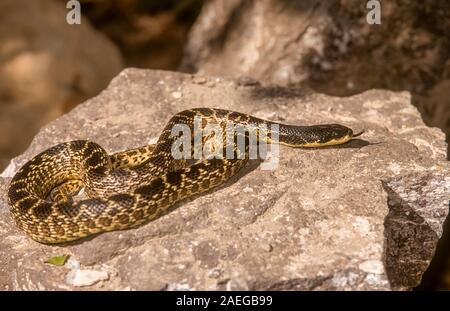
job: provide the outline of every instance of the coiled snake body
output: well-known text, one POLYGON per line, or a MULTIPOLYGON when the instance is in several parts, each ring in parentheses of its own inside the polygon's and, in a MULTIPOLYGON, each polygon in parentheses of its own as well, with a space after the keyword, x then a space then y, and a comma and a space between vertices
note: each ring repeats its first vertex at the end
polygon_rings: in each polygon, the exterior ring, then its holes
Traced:
MULTIPOLYGON (((126 229, 139 226, 162 215, 176 202, 188 197, 211 189, 225 182, 242 168, 248 160, 248 134, 246 134, 247 143, 244 150, 239 149, 235 139, 225 141, 223 148, 232 143, 233 158, 210 158, 199 160, 193 163, 185 159, 174 159, 171 150, 177 138, 171 132, 175 124, 182 124, 194 131, 194 120, 199 118, 202 129, 210 124, 220 125, 226 135, 226 122, 259 128, 266 126, 269 135, 266 140, 270 143, 271 125, 278 125, 279 143, 293 147, 317 147, 344 143, 355 137, 351 129, 337 124, 306 126, 287 125, 264 120, 246 114, 220 109, 198 108, 183 111, 172 117, 162 132, 156 144, 115 154, 109 156, 103 148, 94 142, 78 140, 59 144, 37 155, 23 166, 11 180, 8 195, 12 215, 17 225, 33 239, 42 243, 57 243, 75 240, 100 232, 126 229), (76 202, 70 197, 84 186, 89 198, 76 202)), ((202 137, 203 145, 212 137, 202 137)))

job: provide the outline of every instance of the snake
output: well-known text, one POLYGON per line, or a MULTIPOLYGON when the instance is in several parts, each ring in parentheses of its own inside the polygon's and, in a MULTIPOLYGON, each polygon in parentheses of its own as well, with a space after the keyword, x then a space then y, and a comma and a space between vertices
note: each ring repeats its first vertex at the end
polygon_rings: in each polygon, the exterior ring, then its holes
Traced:
MULTIPOLYGON (((258 140, 263 140, 268 143, 276 143, 296 148, 320 147, 343 144, 348 142, 362 133, 354 134, 351 128, 338 124, 293 125, 270 121, 247 114, 229 110, 212 108, 193 108, 174 114, 162 131, 155 144, 111 154, 98 144, 88 140, 77 140, 60 143, 40 153, 24 164, 11 179, 7 194, 11 215, 18 228, 34 240, 45 244, 64 243, 84 238, 98 233, 135 228, 158 218, 167 213, 177 202, 210 190, 225 183, 239 172, 249 160, 250 130, 231 134, 219 151, 225 153, 226 148, 232 149, 232 156, 225 156, 202 157, 198 159, 179 158, 173 157, 173 147, 179 137, 173 133, 173 127, 180 124, 193 131, 196 123, 203 130, 210 124, 224 130, 216 135, 200 135, 202 145, 230 134, 228 124, 265 130, 267 135, 257 135, 258 140), (241 148, 237 142, 240 135, 245 141, 245 146, 241 148), (76 195, 80 190, 84 190, 85 197, 78 200, 76 195)), ((187 149, 195 144, 194 139, 187 142, 187 149)))

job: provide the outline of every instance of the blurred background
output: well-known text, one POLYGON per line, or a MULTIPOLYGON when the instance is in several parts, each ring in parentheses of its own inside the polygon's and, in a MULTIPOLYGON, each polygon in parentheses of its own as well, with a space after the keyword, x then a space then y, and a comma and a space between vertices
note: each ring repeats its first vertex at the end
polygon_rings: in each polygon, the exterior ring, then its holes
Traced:
MULTIPOLYGON (((148 68, 252 78, 267 84, 275 84, 289 87, 307 87, 323 93, 339 96, 347 96, 375 88, 410 91, 412 102, 418 109, 427 125, 441 128, 450 137, 450 2, 443 0, 418 1, 412 0, 382 1, 381 25, 367 24, 365 1, 353 0, 312 1, 305 0, 81 0, 82 21, 80 25, 68 25, 66 21, 66 0, 0 0, 0 172, 6 167, 11 159, 24 151, 42 126, 102 91, 124 67, 148 68)), ((449 229, 447 224, 446 234, 441 242, 436 259, 424 278, 422 289, 450 289, 450 250, 449 229)))
POLYGON ((122 0, 114 1, 92 0, 81 1, 81 10, 83 17, 81 25, 67 25, 66 18, 68 11, 65 0, 0 0, 0 171, 4 170, 10 159, 25 150, 40 127, 89 98, 96 95, 107 86, 111 79, 124 68, 130 66, 143 68, 176 69, 180 63, 184 45, 190 27, 201 9, 202 1, 196 0, 177 1, 173 0, 122 0))

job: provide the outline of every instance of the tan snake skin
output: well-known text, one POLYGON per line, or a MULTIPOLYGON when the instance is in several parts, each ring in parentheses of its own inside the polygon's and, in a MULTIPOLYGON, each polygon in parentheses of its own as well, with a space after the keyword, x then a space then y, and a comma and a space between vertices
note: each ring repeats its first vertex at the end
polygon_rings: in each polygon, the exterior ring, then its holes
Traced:
MULTIPOLYGON (((259 126, 265 125, 269 127, 275 124, 279 126, 279 143, 293 147, 317 147, 344 143, 355 137, 351 129, 337 124, 306 126, 286 125, 260 119, 246 114, 221 109, 197 108, 181 112, 172 117, 161 134, 156 144, 109 156, 103 148, 94 142, 86 141, 73 141, 59 144, 37 155, 23 166, 12 179, 8 193, 12 216, 18 226, 33 239, 42 243, 59 243, 75 240, 100 232, 133 228, 160 217, 176 202, 188 197, 204 192, 224 183, 239 171, 248 162, 248 136, 246 147, 242 151, 232 140, 233 159, 205 159, 192 162, 185 159, 174 160, 170 149, 177 138, 170 134, 172 127, 177 124, 183 124, 194 130, 194 117, 200 118, 202 128, 210 124, 219 124, 226 136, 225 123, 231 121, 236 124, 259 126), (89 198, 76 202, 71 196, 82 186, 89 198)), ((202 140, 204 145, 212 138, 204 136, 202 140)))

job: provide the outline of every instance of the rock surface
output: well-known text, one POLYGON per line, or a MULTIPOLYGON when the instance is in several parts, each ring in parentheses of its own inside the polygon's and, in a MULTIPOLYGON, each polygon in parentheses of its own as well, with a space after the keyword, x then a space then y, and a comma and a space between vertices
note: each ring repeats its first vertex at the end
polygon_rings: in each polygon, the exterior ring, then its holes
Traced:
POLYGON ((1 0, 0 8, 0 134, 0 169, 4 168, 12 157, 24 151, 40 127, 71 109, 77 104, 97 94, 107 86, 111 79, 119 73, 123 66, 119 50, 103 35, 95 30, 84 18, 80 25, 69 25, 66 20, 67 9, 64 1, 46 0, 37 1, 17 0, 1 0))
POLYGON ((43 128, 25 153, 12 161, 0 180, 0 289, 74 289, 74 276, 84 276, 81 289, 128 289, 132 290, 221 289, 288 290, 341 289, 369 290, 408 289, 418 284, 434 253, 448 211, 450 184, 443 132, 424 125, 407 92, 371 91, 345 99, 274 86, 261 86, 258 82, 246 79, 234 80, 166 72, 129 69, 122 72, 105 91, 43 128), (16 228, 10 216, 5 196, 10 176, 33 155, 59 142, 76 139, 89 139, 99 143, 111 152, 137 147, 155 139, 164 125, 173 114, 184 109, 201 106, 225 108, 253 114, 262 117, 295 124, 340 123, 365 132, 361 138, 339 148, 309 149, 293 149, 281 146, 278 167, 272 171, 260 169, 252 164, 224 187, 178 205, 174 211, 138 229, 102 234, 78 243, 60 246, 46 246, 34 242, 16 228), (70 260, 63 268, 43 263, 49 256, 70 254, 70 260))

